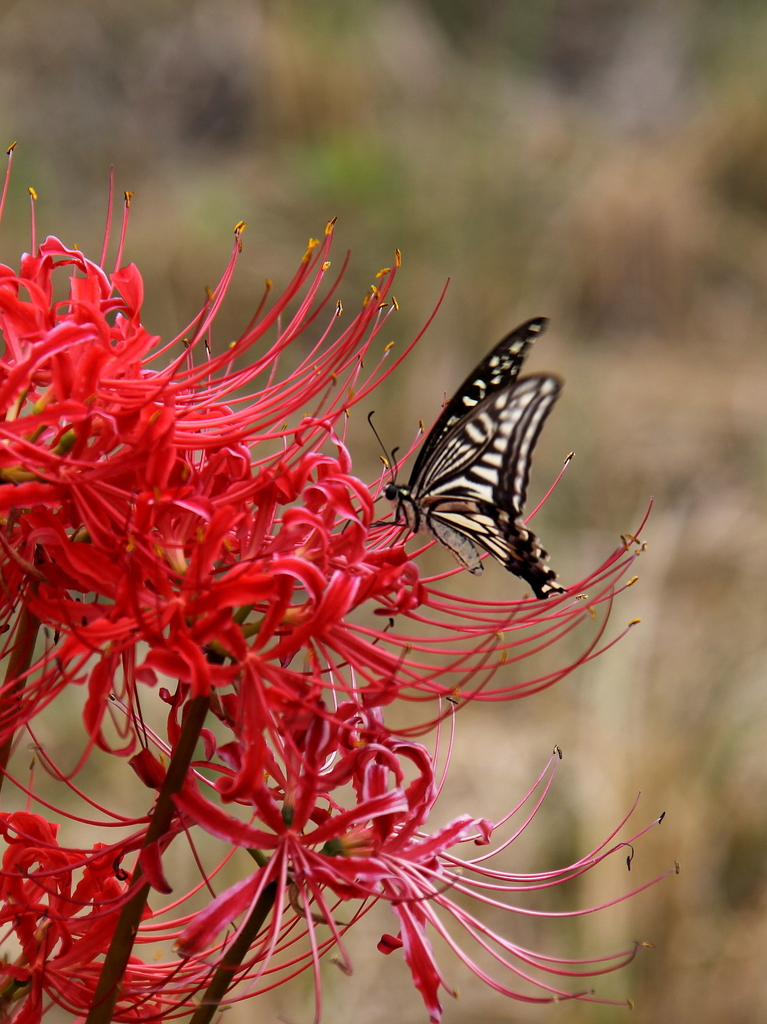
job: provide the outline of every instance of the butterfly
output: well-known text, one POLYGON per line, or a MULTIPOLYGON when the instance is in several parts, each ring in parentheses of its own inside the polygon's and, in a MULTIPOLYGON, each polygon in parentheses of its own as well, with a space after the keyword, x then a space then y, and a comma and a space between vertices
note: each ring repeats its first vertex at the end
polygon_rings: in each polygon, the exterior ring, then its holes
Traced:
POLYGON ((532 343, 547 329, 547 317, 528 320, 506 336, 469 375, 445 407, 421 446, 407 486, 388 483, 384 497, 396 503, 395 522, 406 525, 414 533, 425 527, 468 570, 476 575, 483 571, 479 548, 491 554, 508 570, 527 582, 539 600, 565 590, 556 581, 556 574, 545 562, 547 555, 523 521, 532 452, 544 422, 561 392, 562 379, 551 375, 518 376, 532 343))

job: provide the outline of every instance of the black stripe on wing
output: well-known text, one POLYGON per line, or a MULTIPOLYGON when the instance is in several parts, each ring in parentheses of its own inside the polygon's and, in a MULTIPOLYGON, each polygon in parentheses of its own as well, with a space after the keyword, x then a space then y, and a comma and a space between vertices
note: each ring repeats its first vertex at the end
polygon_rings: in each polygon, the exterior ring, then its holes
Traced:
POLYGON ((475 409, 484 399, 497 392, 510 387, 516 380, 529 350, 537 338, 545 331, 548 321, 546 317, 537 317, 526 322, 516 328, 505 337, 470 374, 448 402, 420 448, 410 478, 410 487, 414 488, 423 468, 428 462, 432 453, 451 428, 475 409))

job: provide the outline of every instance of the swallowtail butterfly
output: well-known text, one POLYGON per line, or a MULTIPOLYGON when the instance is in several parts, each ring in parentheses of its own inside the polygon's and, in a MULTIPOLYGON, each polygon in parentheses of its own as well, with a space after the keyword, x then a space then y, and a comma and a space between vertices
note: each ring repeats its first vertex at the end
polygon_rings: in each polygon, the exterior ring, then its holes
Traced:
POLYGON ((444 408, 420 449, 407 487, 389 483, 384 494, 389 501, 396 501, 395 522, 406 524, 414 534, 425 527, 472 573, 482 573, 479 547, 489 553, 511 572, 525 580, 540 600, 564 589, 556 581, 556 573, 545 564, 546 554, 535 536, 522 521, 532 452, 545 420, 559 396, 563 381, 552 375, 517 377, 531 345, 547 326, 547 318, 535 318, 524 323, 503 339, 467 378, 444 408))

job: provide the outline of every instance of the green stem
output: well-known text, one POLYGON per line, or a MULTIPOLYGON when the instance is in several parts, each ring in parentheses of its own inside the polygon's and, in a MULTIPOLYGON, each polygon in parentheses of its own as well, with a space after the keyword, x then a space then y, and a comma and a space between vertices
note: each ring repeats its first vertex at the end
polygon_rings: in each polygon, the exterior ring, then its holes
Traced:
MULTIPOLYGON (((18 616, 15 642, 10 655, 3 686, 8 688, 7 695, 11 701, 16 697, 21 702, 21 693, 26 683, 25 675, 31 664, 36 641, 41 622, 30 612, 26 606, 22 604, 18 616)), ((14 740, 14 734, 12 730, 0 747, 0 790, 3 783, 14 740)))
MULTIPOLYGON (((90 1009, 85 1024, 110 1024, 120 991, 120 985, 125 972, 150 888, 149 883, 144 881, 140 863, 137 863, 132 876, 130 886, 134 893, 122 908, 102 969, 90 1009)), ((178 741, 174 749, 166 777, 157 798, 142 849, 147 847, 167 833, 175 812, 172 795, 180 790, 184 783, 209 706, 208 694, 190 699, 178 741)))
POLYGON ((188 1024, 208 1024, 217 1012, 220 1002, 231 985, 237 969, 242 962, 263 924, 274 903, 277 890, 277 882, 271 882, 264 889, 249 917, 223 957, 197 1009, 188 1024))

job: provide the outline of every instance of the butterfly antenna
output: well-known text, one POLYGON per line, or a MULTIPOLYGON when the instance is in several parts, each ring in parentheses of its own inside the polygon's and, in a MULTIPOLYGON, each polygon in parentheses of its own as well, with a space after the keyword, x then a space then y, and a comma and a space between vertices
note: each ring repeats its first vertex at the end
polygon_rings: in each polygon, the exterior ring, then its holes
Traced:
POLYGON ((368 414, 367 419, 370 426, 380 446, 383 453, 382 460, 386 468, 392 475, 392 483, 396 483, 396 465, 395 456, 399 448, 392 449, 391 456, 387 451, 372 421, 375 411, 373 410, 368 414))
POLYGON ((396 478, 398 470, 398 463, 396 459, 396 455, 399 450, 399 445, 393 449, 391 453, 392 471, 392 482, 396 484, 396 478))

